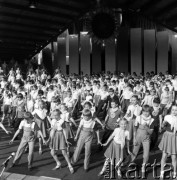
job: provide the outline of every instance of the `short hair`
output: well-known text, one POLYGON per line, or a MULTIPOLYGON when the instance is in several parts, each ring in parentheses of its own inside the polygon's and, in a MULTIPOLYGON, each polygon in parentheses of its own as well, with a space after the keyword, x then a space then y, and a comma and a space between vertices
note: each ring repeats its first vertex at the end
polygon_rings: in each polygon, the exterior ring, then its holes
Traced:
POLYGON ((58 109, 55 109, 53 112, 53 113, 57 113, 59 116, 61 113, 62 112, 58 109))
POLYGON ((165 89, 165 91, 169 91, 169 87, 165 87, 164 91, 165 89))
POLYGON ((118 100, 113 99, 112 98, 111 103, 116 103, 114 104, 118 105, 118 100))
POLYGON ((83 112, 83 116, 92 117, 92 114, 90 110, 88 109, 84 109, 83 112))
POLYGON ((150 114, 151 110, 151 107, 148 105, 144 105, 142 108, 142 113, 144 111, 145 112, 149 112, 150 114))
POLYGON ((23 98, 23 96, 20 92, 17 96, 19 98, 23 98))
POLYGON ((109 92, 114 92, 114 90, 115 89, 111 88, 110 87, 109 92))
POLYGON ((138 100, 138 96, 137 95, 133 95, 132 98, 136 98, 134 99, 138 100))
POLYGON ((84 103, 84 106, 87 105, 89 105, 91 108, 92 106, 91 102, 87 101, 84 103))
POLYGON ((160 103, 160 99, 158 98, 154 98, 153 103, 161 104, 160 103))

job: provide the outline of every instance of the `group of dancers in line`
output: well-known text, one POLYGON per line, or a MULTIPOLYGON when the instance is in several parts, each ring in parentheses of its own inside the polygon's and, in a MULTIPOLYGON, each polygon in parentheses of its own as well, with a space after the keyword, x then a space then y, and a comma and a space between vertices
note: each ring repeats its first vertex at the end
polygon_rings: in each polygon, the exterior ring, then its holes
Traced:
POLYGON ((100 176, 104 175, 108 163, 116 161, 116 168, 118 176, 121 177, 121 167, 128 152, 131 158, 131 162, 135 161, 142 144, 143 147, 143 154, 142 173, 145 173, 145 167, 148 162, 150 150, 158 147, 162 152, 161 167, 160 177, 164 178, 164 166, 168 156, 171 156, 173 169, 173 176, 176 177, 177 149, 177 75, 147 73, 145 77, 136 75, 136 72, 132 75, 126 75, 122 73, 118 75, 110 73, 80 76, 75 74, 69 76, 61 74, 61 72, 57 70, 52 78, 44 70, 30 71, 27 73, 26 78, 23 77, 19 68, 15 69, 11 69, 7 77, 2 76, 0 83, 0 91, 1 95, 3 116, 0 125, 6 133, 11 133, 4 127, 3 123, 7 120, 9 127, 14 128, 15 133, 10 143, 11 145, 19 136, 22 129, 23 134, 11 167, 15 166, 20 159, 24 151, 28 148, 28 169, 31 170, 32 166, 35 140, 39 138, 39 154, 42 155, 43 151, 43 144, 49 145, 51 155, 55 161, 56 165, 53 170, 61 169, 61 163, 56 154, 60 149, 66 161, 70 172, 74 173, 74 165, 78 160, 83 147, 85 147, 84 169, 87 173, 89 169, 89 164, 93 139, 97 136, 98 147, 100 151, 106 146, 105 155, 105 161, 103 167, 98 175, 100 176), (71 145, 70 138, 73 138, 77 143, 74 149, 73 155, 71 157, 71 145), (158 142, 158 134, 164 132, 159 145, 158 142), (73 130, 73 124, 77 129, 75 134, 73 130), (101 128, 104 136, 100 137, 101 128), (75 122, 79 119, 79 125, 75 122))

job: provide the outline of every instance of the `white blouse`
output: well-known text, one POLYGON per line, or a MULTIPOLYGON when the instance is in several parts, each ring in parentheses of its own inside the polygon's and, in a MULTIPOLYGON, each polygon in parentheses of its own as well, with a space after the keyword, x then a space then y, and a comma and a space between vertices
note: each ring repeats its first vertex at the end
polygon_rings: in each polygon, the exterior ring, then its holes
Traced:
POLYGON ((33 115, 37 114, 41 119, 45 119, 47 115, 47 110, 45 109, 39 110, 41 109, 36 109, 32 112, 32 116, 33 115))

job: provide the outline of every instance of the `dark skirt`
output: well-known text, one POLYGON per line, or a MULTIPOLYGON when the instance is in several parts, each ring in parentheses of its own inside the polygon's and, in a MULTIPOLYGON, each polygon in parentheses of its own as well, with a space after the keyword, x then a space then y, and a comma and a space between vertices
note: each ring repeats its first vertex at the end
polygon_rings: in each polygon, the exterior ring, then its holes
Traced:
POLYGON ((3 111, 5 115, 12 113, 11 112, 11 110, 10 105, 4 105, 4 107, 3 111))

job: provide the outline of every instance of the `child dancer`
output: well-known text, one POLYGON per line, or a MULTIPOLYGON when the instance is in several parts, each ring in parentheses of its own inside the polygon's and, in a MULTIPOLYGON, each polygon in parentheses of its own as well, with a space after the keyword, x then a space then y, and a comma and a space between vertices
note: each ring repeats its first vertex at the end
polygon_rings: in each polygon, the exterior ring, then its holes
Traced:
POLYGON ((60 116, 61 114, 59 110, 54 110, 53 115, 54 119, 52 119, 51 124, 52 129, 50 133, 49 143, 50 143, 51 154, 54 159, 55 160, 57 165, 56 166, 53 170, 57 170, 57 169, 61 168, 61 163, 58 158, 56 154, 57 151, 60 150, 61 150, 64 157, 67 162, 68 166, 69 169, 72 174, 74 173, 74 170, 72 166, 66 151, 67 147, 66 144, 70 145, 69 144, 66 137, 65 132, 63 129, 64 121, 63 119, 60 119, 60 116))
POLYGON ((3 102, 4 106, 3 104, 4 108, 3 111, 2 124, 4 120, 6 117, 8 121, 8 125, 10 128, 11 124, 11 117, 10 117, 12 102, 12 95, 10 93, 10 92, 4 96, 4 104, 3 102))
POLYGON ((165 116, 166 115, 168 110, 172 104, 172 98, 173 100, 172 95, 170 92, 168 87, 166 87, 165 86, 164 91, 161 95, 161 107, 163 111, 163 116, 165 116))
MULTIPOLYGON (((73 132, 70 124, 72 123, 76 126, 74 127, 77 127, 77 125, 74 120, 71 116, 69 112, 68 113, 66 105, 62 104, 61 104, 60 108, 61 114, 61 119, 65 120, 64 121, 64 126, 63 130, 64 130, 66 136, 66 140, 70 139, 68 138, 73 138, 74 134, 73 136, 73 132)), ((67 149, 67 153, 69 157, 69 155, 70 149, 68 145, 67 149)))
POLYGON ((135 95, 131 98, 131 103, 128 107, 127 111, 124 117, 126 120, 127 118, 129 131, 130 140, 134 139, 133 138, 134 130, 134 125, 136 117, 139 116, 142 110, 142 107, 138 105, 138 97, 139 96, 135 95))
MULTIPOLYGON (((93 120, 91 111, 87 109, 84 109, 83 112, 83 118, 80 122, 79 127, 76 134, 75 139, 76 142, 78 138, 77 146, 75 150, 71 162, 72 160, 72 164, 76 163, 78 160, 83 147, 85 144, 85 151, 84 168, 85 172, 87 172, 88 171, 90 158, 91 152, 91 146, 93 138, 93 132, 95 127, 95 123, 97 123, 93 120)), ((98 137, 98 130, 97 132, 97 139, 98 137)))
POLYGON ((25 108, 26 104, 23 98, 23 96, 21 93, 17 95, 18 100, 17 101, 17 106, 16 111, 15 122, 14 127, 15 133, 17 131, 20 124, 23 119, 24 114, 25 112, 25 108))
POLYGON ((34 110, 34 102, 31 97, 31 95, 28 95, 27 97, 26 108, 28 112, 32 113, 34 110))
POLYGON ((135 123, 134 140, 134 145, 133 150, 132 161, 134 161, 134 160, 138 154, 139 150, 141 146, 141 143, 143 146, 143 157, 142 172, 144 175, 145 171, 145 166, 148 162, 149 158, 150 144, 150 136, 153 132, 154 128, 154 120, 151 116, 151 110, 150 106, 146 105, 144 105, 142 110, 142 114, 139 116, 137 116, 135 123))
POLYGON ((18 135, 23 128, 23 136, 19 146, 12 164, 11 167, 15 166, 16 162, 20 159, 27 145, 29 146, 28 163, 28 168, 30 171, 32 167, 33 157, 34 148, 35 138, 35 132, 37 131, 40 136, 42 139, 44 144, 46 144, 46 143, 42 134, 35 122, 34 123, 33 118, 30 112, 26 112, 24 115, 24 119, 22 120, 18 129, 15 133, 12 139, 9 143, 11 144, 15 141, 14 140, 18 135))
POLYGON ((152 151, 155 147, 158 140, 158 135, 160 131, 161 133, 162 121, 162 110, 160 106, 160 99, 158 98, 154 98, 153 102, 152 113, 152 117, 154 120, 154 130, 151 136, 151 149, 152 151))
MULTIPOLYGON (((111 103, 111 109, 110 107, 107 113, 107 115, 105 119, 105 131, 103 135, 101 143, 102 142, 104 144, 113 132, 116 126, 117 126, 117 122, 119 118, 120 119, 122 115, 121 111, 118 107, 118 102, 113 100, 111 103)), ((100 147, 100 150, 104 149, 100 147)))
MULTIPOLYGON (((46 129, 47 129, 46 127, 46 123, 47 111, 44 107, 45 105, 43 101, 41 101, 43 100, 39 101, 38 106, 39 104, 39 108, 34 110, 32 114, 33 116, 34 114, 35 120, 35 121, 41 131, 44 138, 46 138, 47 134, 46 129)), ((39 153, 41 156, 42 152, 42 141, 41 136, 38 136, 39 140, 39 153)))
POLYGON ((170 155, 172 159, 173 171, 173 178, 176 178, 177 172, 176 174, 177 162, 177 156, 176 158, 177 152, 177 140, 176 136, 177 132, 177 106, 175 105, 173 105, 171 110, 171 114, 165 116, 164 121, 162 125, 162 129, 163 128, 166 130, 163 135, 163 136, 159 145, 159 149, 162 151, 161 168, 160 178, 163 179, 164 177, 164 166, 166 162, 168 154, 169 155, 170 155))
MULTIPOLYGON (((111 162, 111 165, 113 165, 115 159, 116 161, 116 166, 120 166, 119 165, 123 160, 125 156, 125 144, 127 141, 127 149, 129 154, 131 154, 129 147, 129 133, 126 129, 127 125, 127 120, 125 119, 121 119, 119 122, 119 127, 115 128, 114 132, 113 132, 109 138, 106 143, 102 144, 103 146, 107 146, 109 143, 109 145, 106 150, 104 154, 106 158, 105 162, 104 163, 103 167, 101 171, 98 175, 99 176, 103 175, 109 162, 111 162)), ((118 176, 119 177, 121 177, 121 174, 120 167, 118 167, 118 172, 117 170, 118 176)))

